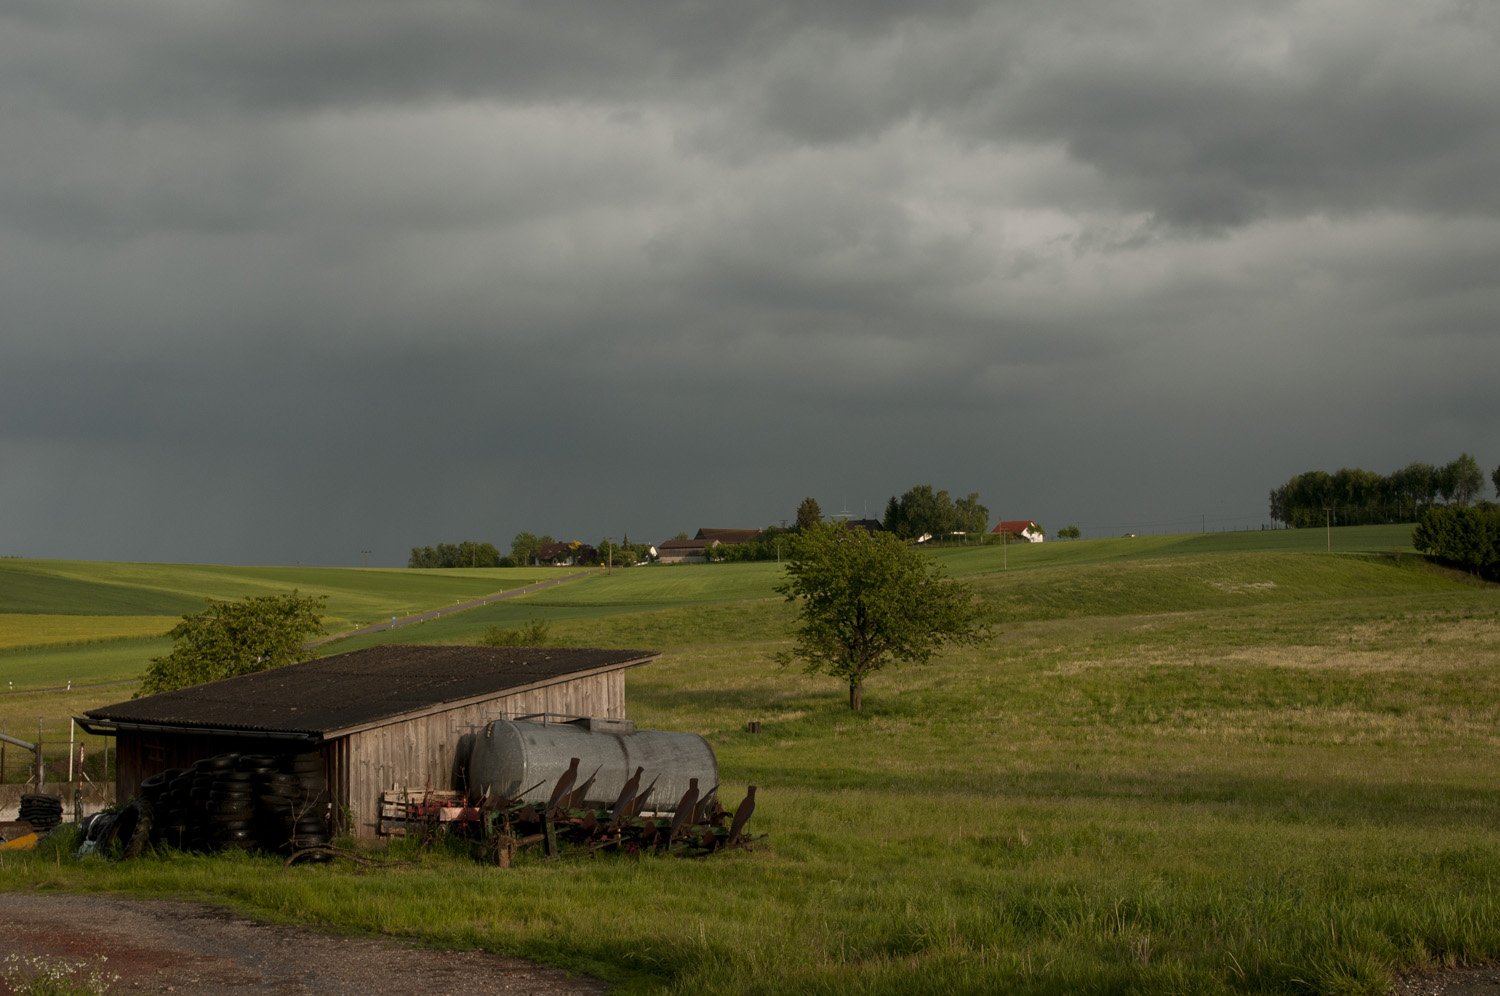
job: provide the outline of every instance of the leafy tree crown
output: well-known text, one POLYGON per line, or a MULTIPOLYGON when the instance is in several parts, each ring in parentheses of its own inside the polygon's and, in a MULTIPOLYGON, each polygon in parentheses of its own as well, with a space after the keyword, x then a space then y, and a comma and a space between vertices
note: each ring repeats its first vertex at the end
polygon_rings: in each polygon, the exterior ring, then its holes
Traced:
POLYGON ((824 673, 849 683, 851 709, 860 709, 863 678, 889 665, 924 664, 945 644, 973 644, 987 637, 972 589, 944 575, 944 571, 889 532, 872 533, 835 524, 821 523, 797 537, 787 569, 788 579, 775 589, 788 600, 799 603, 794 647, 775 656, 781 667, 800 662, 808 673, 824 673))
POLYGON ((291 594, 250 597, 240 601, 210 602, 203 611, 185 616, 169 633, 175 645, 169 654, 151 660, 142 681, 142 693, 152 694, 313 659, 317 655, 302 645, 309 637, 324 633, 321 620, 325 597, 301 596, 294 590, 291 594))

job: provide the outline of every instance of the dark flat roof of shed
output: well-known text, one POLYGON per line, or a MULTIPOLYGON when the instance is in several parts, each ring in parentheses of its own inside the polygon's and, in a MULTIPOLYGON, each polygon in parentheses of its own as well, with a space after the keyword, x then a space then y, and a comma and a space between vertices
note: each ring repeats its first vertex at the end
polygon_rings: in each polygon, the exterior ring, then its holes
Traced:
POLYGON ((647 663, 660 656, 656 651, 552 648, 504 648, 427 645, 384 645, 134 699, 86 712, 85 716, 103 726, 218 730, 327 736, 589 675, 647 663))

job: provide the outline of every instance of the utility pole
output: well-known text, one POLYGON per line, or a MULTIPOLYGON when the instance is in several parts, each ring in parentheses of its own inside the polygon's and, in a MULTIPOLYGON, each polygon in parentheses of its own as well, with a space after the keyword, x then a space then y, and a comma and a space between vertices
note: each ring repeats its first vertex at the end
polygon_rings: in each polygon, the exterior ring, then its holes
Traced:
POLYGON ((1326 543, 1326 552, 1331 553, 1331 507, 1325 506, 1325 521, 1326 543))
POLYGON ((373 552, 367 549, 360 552, 363 554, 363 566, 367 569, 369 565, 368 561, 369 559, 369 555, 373 552))

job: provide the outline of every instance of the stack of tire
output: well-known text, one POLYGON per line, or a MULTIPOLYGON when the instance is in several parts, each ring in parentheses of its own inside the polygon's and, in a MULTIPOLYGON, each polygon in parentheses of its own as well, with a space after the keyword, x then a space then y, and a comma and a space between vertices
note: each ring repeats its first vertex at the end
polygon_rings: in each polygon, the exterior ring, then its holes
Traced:
POLYGON ((62 820, 62 802, 60 798, 45 794, 36 793, 21 795, 18 818, 30 824, 35 831, 47 831, 57 826, 62 820))
MULTIPOLYGON (((317 752, 294 755, 242 755, 231 752, 197 760, 188 769, 172 769, 143 779, 139 798, 150 804, 150 841, 183 850, 211 851, 260 848, 284 853, 330 843, 329 798, 323 760, 317 752)), ((317 855, 313 860, 327 860, 327 855, 317 855)))
POLYGON ((265 775, 260 783, 257 812, 259 835, 272 850, 288 850, 293 837, 298 817, 306 803, 305 792, 296 775, 281 771, 279 759, 277 768, 265 775))
POLYGON ((314 752, 280 757, 279 771, 267 778, 267 794, 261 798, 269 820, 274 820, 274 833, 279 837, 281 849, 291 851, 329 844, 329 798, 323 759, 314 752))
POLYGON ((245 758, 235 754, 226 754, 205 760, 205 768, 212 773, 205 803, 207 823, 201 838, 206 850, 253 849, 260 844, 254 832, 256 806, 254 769, 246 770, 245 758))
POLYGON ((234 771, 239 759, 239 754, 227 753, 197 760, 188 769, 189 778, 188 803, 186 815, 188 827, 183 844, 185 850, 206 851, 215 849, 215 827, 211 817, 210 802, 220 775, 234 771))
POLYGON ((195 771, 174 768, 142 780, 141 795, 149 800, 155 794, 155 818, 151 832, 151 844, 165 844, 177 849, 186 849, 191 827, 193 823, 190 791, 195 771), (161 779, 159 786, 154 779, 161 779))

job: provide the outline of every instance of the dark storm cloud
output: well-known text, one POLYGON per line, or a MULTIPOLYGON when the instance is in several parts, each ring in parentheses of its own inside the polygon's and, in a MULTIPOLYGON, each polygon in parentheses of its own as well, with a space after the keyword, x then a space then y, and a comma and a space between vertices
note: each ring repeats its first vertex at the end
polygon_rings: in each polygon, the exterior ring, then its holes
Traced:
POLYGON ((1154 213, 1166 222, 1216 230, 1267 216, 1393 207, 1452 212, 1493 211, 1500 65, 1495 15, 1474 4, 1333 6, 1292 4, 1098 3, 971 5, 766 4, 686 7, 680 4, 379 4, 330 2, 311 5, 24 4, 9 13, 0 82, 47 110, 58 104, 92 120, 190 118, 259 110, 280 114, 460 100, 686 107, 726 120, 689 125, 711 148, 856 141, 916 116, 974 141, 1056 143, 1106 177, 1121 205, 1154 213))
POLYGON ((642 4, 22 2, 0 13, 0 290, 6 335, 0 374, 0 553, 347 562, 374 545, 379 563, 401 563, 409 545, 476 535, 502 542, 518 529, 656 539, 699 525, 759 525, 788 514, 805 494, 859 512, 920 481, 984 495, 995 514, 1103 523, 1228 507, 1262 518, 1266 488, 1308 467, 1359 464, 1378 470, 1482 449, 1500 410, 1486 372, 1500 365, 1496 168, 1500 163, 1500 20, 1482 5, 1267 3, 642 4))
POLYGON ((1333 7, 1329 5, 1152 3, 988 7, 961 23, 901 24, 874 43, 824 29, 786 43, 746 91, 763 124, 801 141, 849 140, 911 115, 931 118, 976 141, 1057 143, 1104 175, 1122 205, 1150 211, 1166 222, 1212 230, 1241 225, 1267 215, 1354 211, 1392 207, 1460 213, 1495 210, 1500 201, 1488 176, 1496 158, 1500 105, 1490 97, 1500 86, 1497 20, 1474 5, 1333 7))
POLYGON ((10 77, 28 89, 97 112, 186 113, 224 106, 272 110, 461 98, 569 100, 628 99, 671 93, 680 82, 718 78, 726 67, 760 58, 795 34, 822 28, 865 39, 910 20, 963 17, 973 3, 771 3, 748 5, 688 5, 677 2, 511 4, 445 0, 422 4, 329 0, 312 5, 292 2, 205 5, 163 1, 124 8, 103 2, 46 3, 34 0, 11 5, 7 18, 10 77))

